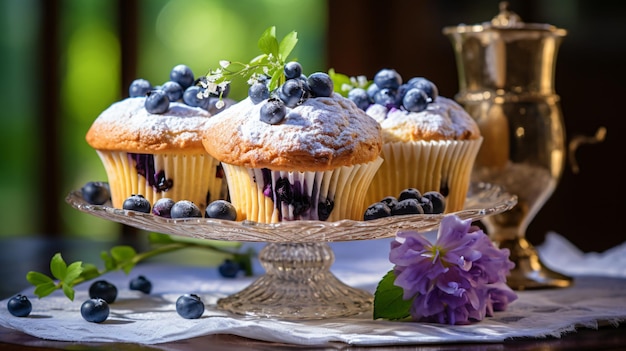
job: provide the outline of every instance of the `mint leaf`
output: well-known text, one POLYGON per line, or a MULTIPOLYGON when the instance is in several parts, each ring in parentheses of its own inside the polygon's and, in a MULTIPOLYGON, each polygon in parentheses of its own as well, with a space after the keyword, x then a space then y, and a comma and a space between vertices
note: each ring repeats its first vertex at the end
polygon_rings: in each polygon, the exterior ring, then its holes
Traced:
POLYGON ((100 257, 104 264, 105 268, 106 271, 110 271, 115 269, 116 265, 115 261, 111 255, 106 251, 102 251, 100 255, 100 257))
POLYGON ((97 267, 93 264, 84 264, 82 267, 82 271, 80 275, 80 276, 84 282, 85 281, 93 279, 100 276, 101 275, 97 267))
POLYGON ((264 53, 268 55, 272 55, 279 58, 279 45, 276 36, 276 26, 272 26, 267 29, 263 33, 258 42, 258 46, 260 50, 264 53))
POLYGON ((410 308, 413 300, 403 300, 403 289, 394 285, 396 277, 392 269, 383 278, 379 283, 374 294, 374 304, 373 319, 377 319, 381 318, 391 320, 403 319, 410 316, 410 308))
POLYGON ((51 260, 50 265, 51 272, 53 276, 54 277, 59 280, 63 281, 66 275, 67 267, 67 266, 60 253, 56 253, 51 260))
POLYGON ((278 56, 281 61, 285 61, 291 52, 295 47, 298 41, 297 32, 293 31, 284 37, 281 41, 279 45, 278 52, 278 56))
POLYGON ((67 267, 66 274, 63 280, 64 285, 73 285, 74 280, 80 276, 83 270, 82 263, 81 261, 78 261, 71 264, 67 267))
POLYGON ((67 297, 72 301, 74 300, 75 292, 75 291, 71 286, 64 284, 62 285, 62 289, 66 297, 67 297))
POLYGON ((31 271, 27 273, 26 278, 28 282, 35 286, 51 283, 54 284, 54 281, 48 276, 39 272, 33 271, 31 271))
POLYGON ((37 285, 34 291, 34 294, 38 296, 40 298, 50 295, 51 293, 57 289, 57 288, 56 284, 52 281, 50 281, 50 282, 37 285))
POLYGON ((113 247, 110 251, 113 258, 118 264, 123 271, 128 275, 136 263, 133 260, 137 253, 136 253, 135 249, 129 246, 122 245, 113 247))

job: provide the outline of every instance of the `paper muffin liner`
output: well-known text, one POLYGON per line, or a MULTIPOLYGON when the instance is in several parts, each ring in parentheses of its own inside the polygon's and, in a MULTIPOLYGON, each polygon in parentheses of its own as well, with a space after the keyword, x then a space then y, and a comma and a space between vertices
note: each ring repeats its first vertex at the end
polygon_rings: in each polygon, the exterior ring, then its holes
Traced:
POLYGON ((258 169, 226 164, 222 164, 227 181, 230 200, 237 210, 239 220, 245 219, 261 223, 275 223, 283 221, 304 220, 311 220, 334 221, 345 219, 362 220, 365 209, 365 195, 371 181, 382 162, 382 157, 369 163, 342 167, 333 170, 320 172, 302 172, 274 171, 266 168, 258 169))
POLYGON ((446 204, 445 213, 455 212, 463 209, 469 187, 472 169, 482 142, 482 138, 474 140, 423 141, 384 143, 381 154, 384 161, 372 181, 366 197, 366 206, 376 202, 387 196, 398 196, 402 190, 409 188, 416 188, 422 193, 429 191, 437 191, 446 196, 446 204))
POLYGON ((111 192, 112 204, 115 208, 122 208, 124 200, 134 194, 141 194, 153 205, 158 199, 166 197, 175 201, 188 200, 197 205, 203 213, 208 203, 218 199, 224 199, 227 193, 226 186, 219 161, 206 153, 164 154, 134 154, 125 152, 96 150, 105 168, 111 192))

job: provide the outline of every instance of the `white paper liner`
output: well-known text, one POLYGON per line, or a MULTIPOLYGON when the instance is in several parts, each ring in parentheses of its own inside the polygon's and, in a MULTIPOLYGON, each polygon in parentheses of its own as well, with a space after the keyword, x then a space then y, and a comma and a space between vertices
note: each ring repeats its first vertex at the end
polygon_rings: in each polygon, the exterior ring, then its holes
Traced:
POLYGON ((473 166, 482 142, 482 138, 474 140, 423 141, 384 143, 381 154, 384 161, 372 181, 366 197, 366 206, 376 202, 387 196, 398 196, 402 190, 409 188, 417 188, 420 192, 435 191, 442 192, 441 185, 447 185, 448 191, 445 213, 455 212, 463 209, 468 190, 473 166))
POLYGON ((211 194, 208 202, 225 198, 226 193, 223 187, 223 178, 216 177, 219 161, 206 153, 186 154, 154 154, 154 164, 156 172, 163 170, 167 179, 173 179, 173 186, 165 191, 160 191, 155 187, 151 186, 144 176, 138 174, 135 163, 129 156, 127 152, 107 151, 96 150, 106 170, 111 193, 113 207, 121 208, 125 199, 134 194, 142 194, 152 205, 160 198, 168 197, 175 201, 186 200, 192 201, 203 212, 207 205, 207 194, 211 194))
POLYGON ((275 201, 275 192, 270 196, 264 195, 264 174, 263 169, 255 169, 222 163, 227 180, 230 200, 237 210, 239 220, 245 219, 261 223, 276 223, 281 221, 302 220, 318 220, 318 206, 327 202, 333 203, 333 209, 326 221, 334 221, 345 219, 362 220, 364 212, 366 208, 364 200, 366 192, 377 170, 383 161, 381 157, 373 162, 351 166, 343 166, 331 171, 316 172, 268 171, 272 189, 277 189, 276 185, 278 180, 282 178, 288 179, 291 185, 302 184, 302 191, 310 200, 310 209, 299 214, 294 214, 294 206, 283 201, 275 201))

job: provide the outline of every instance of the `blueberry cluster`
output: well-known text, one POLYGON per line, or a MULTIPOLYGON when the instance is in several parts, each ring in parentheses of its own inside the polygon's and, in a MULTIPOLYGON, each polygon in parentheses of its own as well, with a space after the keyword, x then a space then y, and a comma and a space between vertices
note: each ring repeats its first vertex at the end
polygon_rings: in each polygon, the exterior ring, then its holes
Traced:
POLYGON ((404 83, 402 77, 396 70, 386 68, 377 72, 372 83, 366 88, 354 88, 348 92, 348 99, 352 100, 358 107, 365 111, 370 105, 375 104, 383 105, 389 110, 393 108, 400 109, 412 112, 419 112, 425 110, 428 104, 435 101, 438 96, 438 88, 434 83, 423 77, 414 77, 404 83))
POLYGON ((391 216, 413 214, 440 214, 444 212, 445 208, 445 199, 443 195, 436 191, 429 191, 422 194, 418 189, 412 188, 407 188, 402 191, 397 198, 393 196, 387 196, 380 201, 370 205, 366 210, 364 214, 364 221, 372 220, 391 216))
POLYGON ((204 98, 204 87, 200 84, 204 77, 195 78, 194 74, 190 68, 182 63, 172 68, 169 76, 169 80, 159 86, 153 86, 148 80, 141 78, 136 79, 130 84, 129 91, 129 97, 146 97, 145 104, 145 108, 149 113, 158 114, 164 114, 169 108, 170 102, 182 102, 193 107, 200 107, 214 114, 225 108, 216 103, 222 98, 226 98, 231 90, 229 84, 222 88, 219 85, 216 92, 209 92, 208 98, 204 98))
POLYGON ((303 73, 301 64, 295 61, 291 61, 284 65, 284 70, 285 82, 274 90, 270 91, 268 85, 270 81, 268 77, 263 77, 250 85, 248 92, 249 97, 253 103, 257 104, 265 101, 261 109, 260 117, 261 121, 270 124, 278 124, 286 117, 286 107, 293 108, 301 104, 308 98, 325 97, 330 97, 334 89, 334 84, 329 75, 323 72, 315 72, 307 77, 303 73))
POLYGON ((151 213, 156 216, 175 219, 186 218, 210 218, 234 221, 237 216, 236 209, 229 201, 223 200, 216 200, 209 203, 205 210, 204 216, 196 204, 188 200, 183 200, 175 201, 170 198, 162 198, 157 200, 153 207, 148 200, 141 194, 133 194, 123 201, 123 209, 136 211, 146 213, 151 213))

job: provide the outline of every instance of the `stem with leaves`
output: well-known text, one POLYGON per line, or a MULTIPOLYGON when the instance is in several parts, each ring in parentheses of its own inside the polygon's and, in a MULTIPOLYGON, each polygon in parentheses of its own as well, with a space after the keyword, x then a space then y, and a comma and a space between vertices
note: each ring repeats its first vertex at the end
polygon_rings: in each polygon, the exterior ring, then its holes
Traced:
POLYGON ((75 292, 74 287, 79 284, 89 281, 111 272, 121 270, 129 274, 138 263, 152 257, 166 253, 188 248, 200 248, 227 255, 242 267, 247 277, 253 275, 251 259, 255 255, 251 249, 243 253, 235 252, 211 244, 207 241, 176 241, 167 235, 152 233, 149 238, 150 244, 155 247, 147 252, 137 253, 133 247, 125 245, 115 246, 109 251, 103 251, 100 256, 104 264, 104 268, 99 270, 96 265, 77 261, 67 265, 60 253, 56 253, 51 259, 50 266, 52 277, 40 272, 32 271, 28 272, 26 278, 35 287, 34 294, 41 298, 49 295, 60 288, 70 300, 74 299, 75 292))

